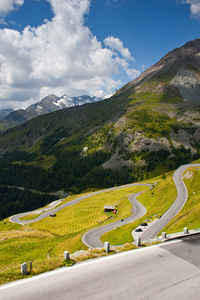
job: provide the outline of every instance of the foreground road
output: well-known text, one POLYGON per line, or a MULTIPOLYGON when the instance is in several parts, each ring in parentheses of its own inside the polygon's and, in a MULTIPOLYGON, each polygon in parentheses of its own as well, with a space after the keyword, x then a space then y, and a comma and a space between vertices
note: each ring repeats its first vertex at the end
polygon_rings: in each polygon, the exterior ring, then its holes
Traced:
POLYGON ((200 299, 200 239, 196 236, 191 239, 186 239, 137 250, 122 253, 80 264, 74 267, 64 268, 27 279, 0 286, 0 299, 3 300, 48 300, 53 300, 57 299, 62 300, 75 300, 79 299, 90 300, 120 300, 124 299, 145 300, 158 299, 167 300, 171 299, 192 300, 200 299))
POLYGON ((164 213, 162 217, 155 222, 153 226, 152 226, 140 236, 142 241, 147 240, 156 237, 161 230, 175 217, 185 204, 188 197, 188 192, 186 187, 182 179, 182 174, 183 176, 184 171, 191 167, 200 167, 200 164, 187 164, 189 165, 184 165, 180 167, 174 172, 173 177, 174 182, 177 189, 177 197, 176 199, 170 208, 164 213))

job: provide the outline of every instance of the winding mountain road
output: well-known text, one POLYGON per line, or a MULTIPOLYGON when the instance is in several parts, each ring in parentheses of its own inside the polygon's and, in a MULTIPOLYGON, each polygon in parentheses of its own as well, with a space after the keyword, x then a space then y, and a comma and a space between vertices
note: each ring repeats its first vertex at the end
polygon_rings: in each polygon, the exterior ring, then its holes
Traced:
MULTIPOLYGON (((187 164, 189 165, 184 165, 180 167, 174 172, 173 177, 174 182, 177 190, 177 198, 169 209, 165 212, 161 218, 156 221, 153 225, 148 227, 143 234, 139 235, 142 241, 150 239, 156 237, 161 230, 177 215, 184 205, 188 197, 187 189, 182 179, 182 175, 185 170, 191 167, 200 167, 200 164, 187 164)), ((135 214, 121 222, 119 221, 90 231, 85 234, 82 239, 83 243, 89 247, 94 248, 99 247, 103 247, 103 243, 100 240, 101 236, 105 233, 116 228, 124 225, 134 221, 141 217, 145 214, 143 209, 147 210, 136 200, 136 198, 140 193, 134 194, 132 196, 134 200, 133 202, 129 199, 133 204, 133 208, 136 204, 137 208, 135 214), (140 205, 138 207, 138 202, 140 205)))
MULTIPOLYGON (((174 172, 173 177, 174 182, 176 186, 177 192, 177 198, 169 209, 164 213, 162 217, 158 220, 142 234, 140 236, 141 240, 147 240, 156 237, 159 232, 177 215, 184 205, 188 197, 187 189, 182 179, 182 175, 185 170, 191 167, 200 167, 200 164, 188 164, 180 167, 174 172)), ((93 248, 102 247, 103 243, 100 241, 100 237, 105 233, 112 230, 134 221, 142 217, 146 212, 145 207, 138 202, 136 198, 140 193, 136 193, 129 196, 129 200, 133 203, 132 213, 134 213, 129 217, 121 221, 114 222, 110 224, 91 230, 84 235, 82 241, 89 247, 93 248)), ((139 186, 151 186, 150 184, 140 183, 136 183, 98 191, 88 195, 85 195, 62 205, 49 211, 47 211, 42 214, 37 218, 32 220, 20 220, 20 218, 24 216, 29 214, 38 213, 38 209, 37 211, 20 214, 10 217, 10 221, 16 223, 21 224, 25 224, 32 223, 38 221, 47 217, 51 214, 53 214, 64 208, 75 204, 87 198, 107 191, 111 191, 128 187, 139 186)))
POLYGON ((95 229, 90 231, 85 234, 84 235, 82 239, 83 243, 89 247, 93 248, 102 247, 105 245, 100 241, 100 237, 105 233, 112 230, 135 221, 136 220, 142 217, 146 213, 146 209, 142 204, 137 201, 136 197, 140 195, 141 193, 140 191, 139 193, 133 194, 129 197, 129 201, 133 204, 132 209, 132 215, 122 221, 117 221, 95 229))
POLYGON ((161 230, 175 217, 185 204, 188 197, 188 192, 185 184, 183 181, 182 176, 185 170, 186 170, 191 167, 200 167, 200 164, 190 164, 181 166, 174 172, 173 177, 173 178, 177 191, 177 197, 173 204, 172 205, 163 215, 160 219, 159 219, 148 229, 140 236, 141 240, 147 240, 156 237, 161 230))
MULTIPOLYGON (((46 211, 36 218, 31 220, 21 220, 19 219, 23 217, 32 214, 36 214, 41 212, 41 210, 35 210, 35 211, 28 212, 22 213, 15 215, 12 216, 8 219, 13 223, 15 223, 23 225, 33 223, 41 220, 45 218, 50 216, 50 214, 55 214, 62 209, 73 205, 76 204, 85 199, 93 196, 99 194, 109 191, 112 191, 129 187, 140 186, 151 186, 153 185, 142 183, 132 183, 134 184, 129 184, 117 187, 110 188, 108 189, 102 190, 80 197, 53 209, 49 210, 49 208, 47 208, 46 211)), ((59 202, 56 203, 56 201, 51 204, 55 205, 56 204, 57 205, 64 199, 58 200, 59 202)), ((42 210, 43 212, 45 209, 42 210)))

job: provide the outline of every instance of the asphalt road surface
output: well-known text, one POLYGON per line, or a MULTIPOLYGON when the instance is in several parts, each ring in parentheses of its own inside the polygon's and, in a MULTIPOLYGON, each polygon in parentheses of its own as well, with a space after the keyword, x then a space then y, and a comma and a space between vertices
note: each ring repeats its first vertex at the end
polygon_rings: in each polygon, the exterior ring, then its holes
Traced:
POLYGON ((188 165, 184 165, 180 167, 175 171, 173 175, 173 179, 177 189, 177 197, 173 204, 172 205, 163 215, 160 219, 159 219, 148 229, 140 236, 141 240, 147 240, 156 237, 161 230, 175 217, 185 204, 188 197, 188 192, 186 187, 182 179, 182 175, 184 171, 188 169, 190 167, 200 167, 200 164, 190 164, 188 165))
POLYGON ((85 234, 84 235, 82 239, 83 243, 89 247, 93 248, 102 247, 105 245, 100 241, 100 237, 105 233, 129 223, 130 223, 142 217, 146 213, 146 209, 142 204, 138 202, 136 198, 141 194, 141 192, 139 193, 133 194, 129 197, 129 201, 133 204, 132 209, 132 215, 129 217, 122 220, 124 221, 117 221, 90 231, 85 234))
POLYGON ((48 300, 53 300, 57 299, 62 300, 79 300, 120 300, 124 299, 145 300, 170 300, 168 299, 195 300, 200 299, 200 240, 198 235, 191 239, 186 238, 177 241, 126 252, 82 263, 73 267, 63 268, 9 284, 0 286, 0 299, 3 300, 48 300))

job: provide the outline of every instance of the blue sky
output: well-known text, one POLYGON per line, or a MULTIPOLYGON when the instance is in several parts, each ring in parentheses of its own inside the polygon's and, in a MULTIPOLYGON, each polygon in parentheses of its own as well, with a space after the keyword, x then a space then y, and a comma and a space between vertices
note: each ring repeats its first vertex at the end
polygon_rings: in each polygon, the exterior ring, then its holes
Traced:
POLYGON ((0 108, 24 108, 50 94, 76 96, 84 94, 100 97, 113 93, 117 89, 138 76, 141 72, 155 63, 168 52, 196 38, 200 38, 200 0, 0 0, 0 108))

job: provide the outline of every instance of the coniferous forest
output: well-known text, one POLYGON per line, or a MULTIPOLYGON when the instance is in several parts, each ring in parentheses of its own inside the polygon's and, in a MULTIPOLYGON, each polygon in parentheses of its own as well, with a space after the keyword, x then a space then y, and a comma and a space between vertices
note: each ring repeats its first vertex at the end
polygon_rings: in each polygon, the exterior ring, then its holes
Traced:
POLYGON ((0 220, 2 220, 10 216, 18 213, 23 212, 34 210, 40 207, 42 207, 53 201, 57 199, 57 197, 53 195, 37 193, 32 192, 28 190, 22 190, 18 188, 2 186, 0 186, 0 204, 1 208, 0 213, 0 220))

